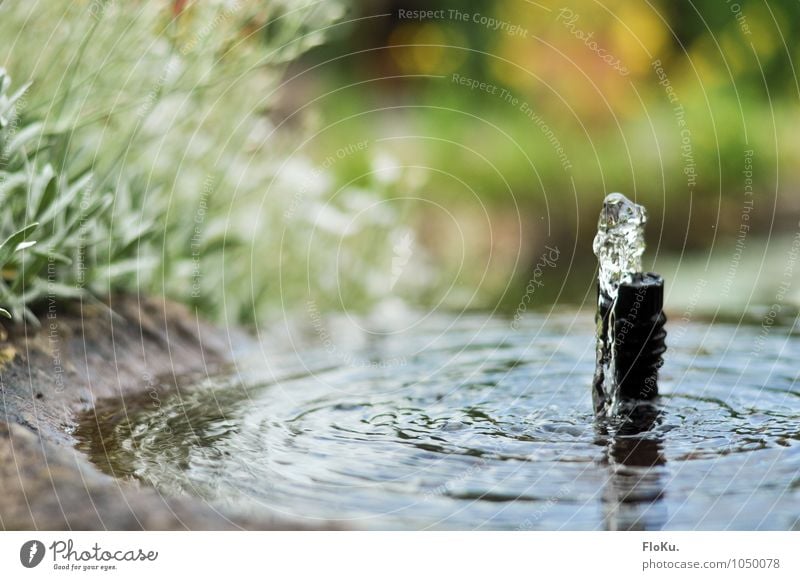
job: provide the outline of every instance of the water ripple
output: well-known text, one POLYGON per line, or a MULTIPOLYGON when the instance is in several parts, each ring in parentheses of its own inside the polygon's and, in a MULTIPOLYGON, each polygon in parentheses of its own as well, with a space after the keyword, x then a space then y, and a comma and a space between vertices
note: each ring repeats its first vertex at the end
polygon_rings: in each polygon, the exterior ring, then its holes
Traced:
MULTIPOLYGON (((749 353, 760 328, 696 324, 669 348, 660 386, 663 395, 655 407, 644 408, 637 424, 597 424, 591 413, 590 388, 594 359, 592 325, 565 316, 531 320, 516 332, 504 320, 435 322, 417 327, 414 335, 395 335, 370 348, 371 361, 382 354, 405 363, 396 367, 334 365, 318 353, 278 355, 269 373, 257 365, 235 375, 217 378, 199 388, 183 387, 154 406, 151 398, 107 402, 86 418, 78 432, 82 447, 101 468, 117 476, 140 479, 168 493, 197 495, 232 513, 262 510, 312 521, 333 520, 359 528, 547 529, 790 529, 800 521, 800 393, 793 361, 749 353)), ((779 342, 784 352, 797 352, 800 339, 787 331, 779 342)), ((772 338, 777 341, 782 329, 774 328, 772 338)))

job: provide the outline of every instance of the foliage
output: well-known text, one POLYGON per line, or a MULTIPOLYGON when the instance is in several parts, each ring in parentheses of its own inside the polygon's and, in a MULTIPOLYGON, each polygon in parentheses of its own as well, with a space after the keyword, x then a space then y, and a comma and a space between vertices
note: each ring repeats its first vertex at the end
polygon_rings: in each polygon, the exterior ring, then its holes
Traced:
POLYGON ((0 199, 3 209, 0 215, 0 238, 5 240, 0 247, 0 303, 9 307, 16 321, 25 317, 32 322, 37 321, 28 306, 49 297, 78 297, 90 281, 85 279, 86 254, 104 240, 104 231, 108 229, 107 211, 111 204, 111 195, 99 195, 91 186, 91 174, 84 173, 71 182, 62 174, 57 174, 50 164, 41 165, 33 153, 39 145, 42 128, 40 123, 21 124, 18 110, 29 87, 24 86, 9 96, 11 80, 4 70, 0 70, 0 199))
MULTIPOLYGON (((8 243, 17 245, 9 255, 2 297, 16 318, 32 317, 29 305, 47 298, 101 295, 117 289, 162 293, 198 306, 203 312, 228 321, 252 322, 304 302, 309 285, 330 287, 331 244, 325 243, 302 277, 291 271, 279 289, 280 263, 266 258, 281 255, 281 263, 304 264, 309 237, 316 224, 304 218, 324 190, 309 191, 293 219, 285 215, 290 201, 312 172, 328 189, 333 184, 302 155, 292 152, 312 125, 302 110, 286 123, 275 122, 280 84, 288 64, 323 40, 326 30, 342 13, 338 2, 202 2, 173 4, 105 2, 35 5, 14 3, 1 6, 0 35, 16 39, 0 55, 16 77, 31 78, 24 103, 13 116, 19 128, 4 168, 6 198, 2 234, 20 233, 8 243), (291 173, 299 166, 308 174, 291 173)), ((337 284, 358 289, 363 271, 352 268, 337 284)), ((347 204, 364 193, 345 190, 335 202, 347 204)))

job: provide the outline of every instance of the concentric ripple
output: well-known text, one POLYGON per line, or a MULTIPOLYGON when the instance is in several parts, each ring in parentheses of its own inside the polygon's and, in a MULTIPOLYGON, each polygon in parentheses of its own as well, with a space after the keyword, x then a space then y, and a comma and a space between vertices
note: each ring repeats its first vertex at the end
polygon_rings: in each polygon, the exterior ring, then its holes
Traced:
POLYGON ((117 476, 138 478, 169 494, 196 494, 229 514, 258 511, 303 519, 312 525, 330 521, 355 528, 542 529, 793 529, 800 520, 800 391, 798 387, 800 339, 787 328, 772 327, 765 337, 762 327, 690 324, 672 335, 660 385, 662 396, 657 406, 641 409, 635 422, 611 425, 593 420, 590 389, 594 361, 594 338, 590 315, 581 313, 529 320, 515 331, 507 320, 476 318, 428 321, 405 333, 373 337, 338 364, 344 350, 270 353, 267 358, 197 388, 185 387, 167 396, 108 402, 85 419, 78 433, 82 447, 101 468, 117 476))

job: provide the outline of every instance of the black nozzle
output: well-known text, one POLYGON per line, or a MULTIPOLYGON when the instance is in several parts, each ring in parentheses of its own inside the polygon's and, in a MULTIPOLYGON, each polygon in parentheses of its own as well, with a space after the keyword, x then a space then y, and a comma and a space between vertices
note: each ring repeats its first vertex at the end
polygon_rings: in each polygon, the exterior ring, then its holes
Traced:
POLYGON ((663 363, 663 355, 666 350, 665 316, 663 312, 663 279, 655 273, 636 273, 631 281, 620 284, 617 299, 613 301, 599 290, 597 319, 599 338, 597 368, 594 380, 594 398, 596 410, 604 409, 615 393, 618 400, 651 400, 658 395, 658 372, 663 363), (606 373, 611 373, 613 381, 606 380, 606 373), (613 333, 608 332, 613 325, 613 333))

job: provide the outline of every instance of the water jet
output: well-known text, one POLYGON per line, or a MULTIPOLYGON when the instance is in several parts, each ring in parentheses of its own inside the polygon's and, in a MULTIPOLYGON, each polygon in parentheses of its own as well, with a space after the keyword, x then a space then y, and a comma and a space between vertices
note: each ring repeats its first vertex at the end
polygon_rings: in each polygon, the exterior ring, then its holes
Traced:
POLYGON ((663 312, 663 278, 658 274, 642 271, 641 259, 645 248, 644 229, 647 217, 645 208, 631 201, 619 193, 612 193, 605 198, 598 222, 598 230, 592 246, 599 263, 597 290, 597 329, 596 368, 593 383, 593 400, 596 413, 606 415, 617 415, 622 407, 641 401, 650 401, 658 395, 658 372, 663 363, 666 333, 665 328, 666 318, 663 312))

